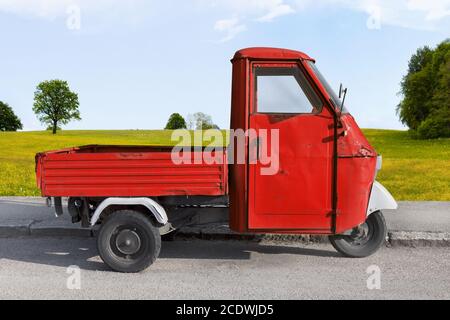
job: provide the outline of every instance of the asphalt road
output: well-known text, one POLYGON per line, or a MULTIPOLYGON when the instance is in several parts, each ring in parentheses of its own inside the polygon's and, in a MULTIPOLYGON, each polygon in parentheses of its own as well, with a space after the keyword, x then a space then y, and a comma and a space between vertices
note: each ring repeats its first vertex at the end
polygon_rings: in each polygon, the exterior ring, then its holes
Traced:
POLYGON ((310 245, 224 241, 184 241, 164 242, 160 258, 151 268, 140 274, 122 274, 109 271, 97 255, 94 239, 84 238, 28 238, 0 239, 0 298, 77 299, 198 299, 361 299, 450 299, 450 253, 448 248, 409 248, 403 247, 383 248, 374 256, 364 259, 347 259, 337 254, 330 245, 310 245), (374 265, 380 268, 380 289, 367 289, 367 281, 370 276, 366 269, 374 265), (78 273, 68 273, 68 266, 79 265, 79 282, 75 277, 78 273), (73 288, 80 284, 81 289, 67 289, 68 280, 73 288))

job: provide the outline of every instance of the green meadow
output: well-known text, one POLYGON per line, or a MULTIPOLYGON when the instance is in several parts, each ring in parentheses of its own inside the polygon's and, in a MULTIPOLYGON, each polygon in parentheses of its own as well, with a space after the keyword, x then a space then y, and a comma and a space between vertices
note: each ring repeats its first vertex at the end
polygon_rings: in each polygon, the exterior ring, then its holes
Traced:
POLYGON ((422 140, 412 139, 407 132, 403 131, 367 129, 363 131, 368 139, 375 148, 383 157, 383 167, 377 178, 393 195, 398 200, 421 200, 450 201, 450 139, 422 140))
MULTIPOLYGON (((389 189, 397 200, 433 200, 450 201, 450 139, 428 140, 415 140, 410 138, 407 132, 390 130, 375 130, 369 129, 364 131, 366 135, 377 151, 383 155, 383 168, 377 179, 389 189)), ((157 130, 128 130, 124 131, 62 131, 55 135, 48 131, 32 132, 0 132, 0 196, 38 196, 40 191, 36 188, 34 172, 34 157, 37 152, 90 144, 137 145, 171 145, 171 131, 157 130)))

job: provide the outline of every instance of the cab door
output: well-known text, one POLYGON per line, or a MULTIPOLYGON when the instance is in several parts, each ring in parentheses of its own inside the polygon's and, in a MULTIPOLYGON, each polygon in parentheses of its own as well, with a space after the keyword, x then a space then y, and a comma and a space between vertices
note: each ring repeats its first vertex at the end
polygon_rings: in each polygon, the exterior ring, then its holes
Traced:
POLYGON ((251 68, 250 87, 250 104, 249 127, 257 134, 249 136, 248 229, 253 230, 293 231, 298 230, 316 232, 326 232, 331 230, 332 218, 332 190, 333 118, 305 74, 303 65, 299 63, 254 63, 251 68))

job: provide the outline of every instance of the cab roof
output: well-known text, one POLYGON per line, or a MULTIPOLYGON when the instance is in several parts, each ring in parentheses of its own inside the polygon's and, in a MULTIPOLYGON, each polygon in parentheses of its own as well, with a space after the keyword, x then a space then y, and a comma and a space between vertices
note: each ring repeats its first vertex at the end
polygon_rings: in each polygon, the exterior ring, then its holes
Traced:
POLYGON ((248 48, 237 51, 234 56, 235 57, 231 60, 246 59, 291 59, 295 60, 298 59, 315 61, 313 59, 303 52, 286 49, 279 48, 261 47, 251 47, 253 48, 248 48))

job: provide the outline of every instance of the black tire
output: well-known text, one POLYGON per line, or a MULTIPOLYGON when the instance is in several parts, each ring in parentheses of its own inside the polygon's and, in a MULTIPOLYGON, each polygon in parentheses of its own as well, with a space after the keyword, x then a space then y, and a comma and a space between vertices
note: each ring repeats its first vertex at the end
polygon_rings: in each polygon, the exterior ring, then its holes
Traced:
POLYGON ((161 246, 161 238, 158 228, 154 226, 150 218, 139 212, 128 210, 119 210, 107 217, 103 223, 97 238, 97 245, 100 256, 105 263, 112 269, 119 272, 128 273, 134 273, 139 272, 147 268, 156 260, 159 255, 161 246))
POLYGON ((335 249, 342 254, 348 257, 357 258, 361 258, 369 256, 375 253, 385 242, 387 234, 387 229, 384 217, 381 211, 376 211, 369 216, 364 224, 352 230, 352 235, 334 235, 329 237, 330 242, 335 249))

